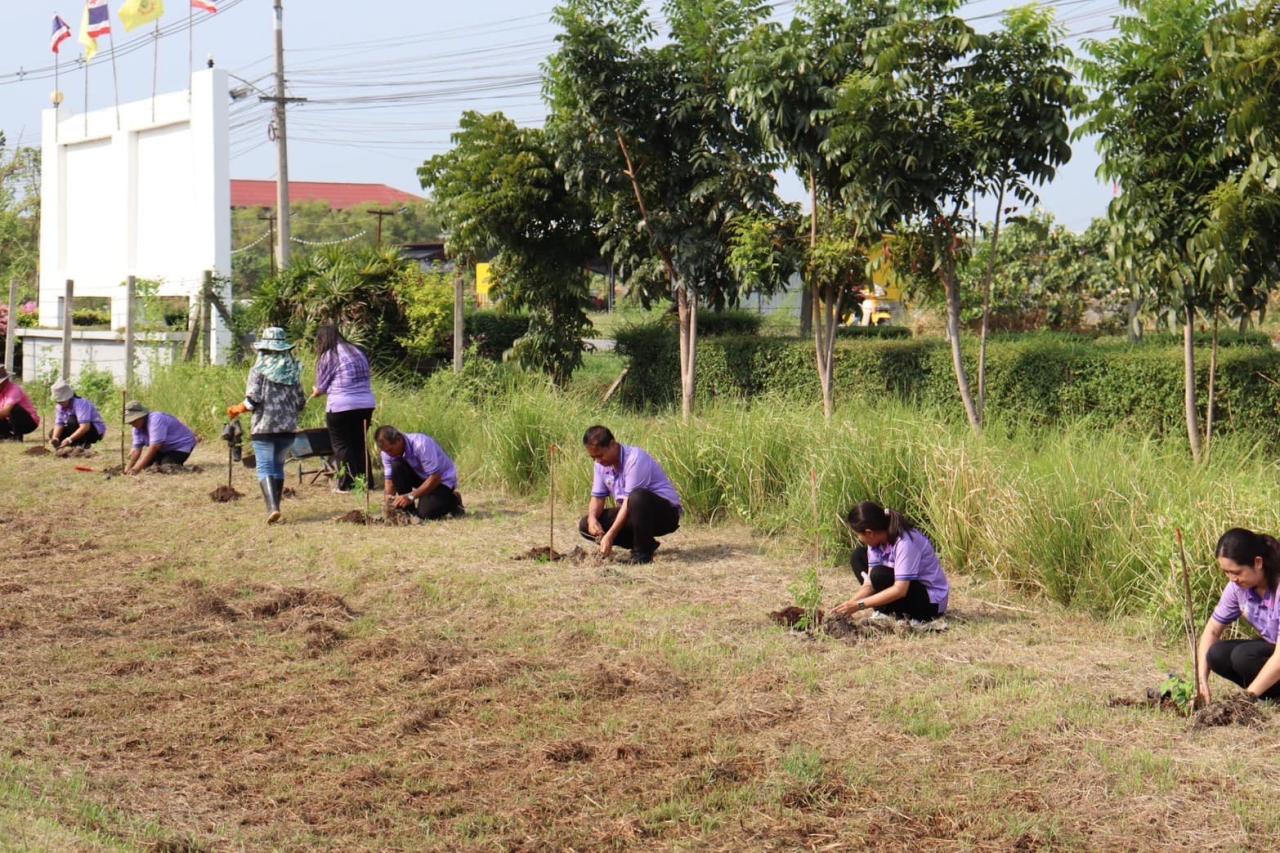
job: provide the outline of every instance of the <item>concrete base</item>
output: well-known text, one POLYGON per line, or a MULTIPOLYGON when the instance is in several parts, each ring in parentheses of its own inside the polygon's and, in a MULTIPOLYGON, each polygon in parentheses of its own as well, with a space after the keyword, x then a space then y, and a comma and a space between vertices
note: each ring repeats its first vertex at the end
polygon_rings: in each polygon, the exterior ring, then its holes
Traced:
MULTIPOLYGON (((82 370, 87 367, 110 372, 118 385, 123 386, 125 381, 125 344, 123 331, 73 331, 71 346, 71 382, 75 382, 82 370)), ((17 328, 18 344, 22 348, 23 382, 29 385, 39 380, 60 374, 62 362, 62 330, 46 328, 17 328)), ((180 361, 185 335, 181 332, 135 333, 135 386, 149 383, 155 369, 180 361)))

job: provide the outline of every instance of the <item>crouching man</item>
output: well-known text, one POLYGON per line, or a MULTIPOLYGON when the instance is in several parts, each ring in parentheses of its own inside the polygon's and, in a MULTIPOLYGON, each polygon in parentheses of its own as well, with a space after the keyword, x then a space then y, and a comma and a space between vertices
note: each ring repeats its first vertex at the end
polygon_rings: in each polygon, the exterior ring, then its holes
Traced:
POLYGON ((678 529, 682 512, 681 501, 674 487, 662 468, 648 453, 637 447, 621 445, 607 427, 596 425, 586 431, 583 441, 587 453, 594 462, 594 477, 591 498, 587 515, 581 519, 579 527, 583 537, 598 542, 601 555, 608 556, 615 545, 630 550, 632 563, 641 564, 651 563, 659 544, 656 537, 671 533, 678 529), (606 498, 613 498, 614 508, 606 508, 606 498))
POLYGON ((431 436, 415 433, 403 434, 393 426, 382 426, 375 433, 375 441, 380 451, 385 474, 385 492, 396 508, 417 513, 420 518, 431 520, 464 514, 462 499, 456 490, 458 484, 455 464, 431 436))

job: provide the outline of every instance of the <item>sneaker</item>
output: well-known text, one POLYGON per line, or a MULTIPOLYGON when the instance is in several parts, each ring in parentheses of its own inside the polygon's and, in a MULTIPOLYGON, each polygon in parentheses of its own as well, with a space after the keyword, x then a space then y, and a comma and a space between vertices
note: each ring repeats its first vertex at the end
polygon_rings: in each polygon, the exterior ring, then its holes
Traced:
POLYGON ((653 561, 653 552, 646 552, 632 551, 630 562, 634 565, 638 565, 651 564, 653 561))
POLYGON ((877 610, 872 610, 871 614, 867 617, 868 621, 877 622, 891 622, 895 620, 895 617, 890 614, 877 610))
POLYGON ((944 617, 940 617, 932 620, 918 620, 914 619, 910 620, 910 626, 913 630, 921 632, 940 632, 948 630, 949 626, 944 617))
POLYGON ((341 488, 337 486, 331 487, 331 493, 336 494, 351 494, 353 490, 349 488, 345 489, 341 488))

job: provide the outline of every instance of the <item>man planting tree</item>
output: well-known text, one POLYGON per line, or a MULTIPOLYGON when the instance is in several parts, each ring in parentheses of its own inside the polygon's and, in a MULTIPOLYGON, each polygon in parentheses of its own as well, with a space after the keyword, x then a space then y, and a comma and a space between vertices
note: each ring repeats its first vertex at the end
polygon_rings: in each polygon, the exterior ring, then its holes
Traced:
POLYGON ((596 425, 586 431, 583 441, 587 453, 595 463, 592 493, 587 515, 581 519, 579 527, 583 536, 599 543, 600 555, 609 556, 614 545, 631 550, 632 563, 649 564, 659 544, 655 537, 671 533, 678 529, 682 511, 681 499, 663 469, 648 453, 637 447, 621 445, 607 427, 596 425), (616 505, 606 509, 605 500, 611 497, 616 505))
POLYGON ((456 466, 432 436, 416 433, 404 434, 392 426, 381 426, 375 434, 375 441, 380 451, 385 474, 385 493, 396 509, 415 512, 421 519, 436 520, 451 515, 456 517, 464 514, 462 499, 456 490, 458 484, 456 466))

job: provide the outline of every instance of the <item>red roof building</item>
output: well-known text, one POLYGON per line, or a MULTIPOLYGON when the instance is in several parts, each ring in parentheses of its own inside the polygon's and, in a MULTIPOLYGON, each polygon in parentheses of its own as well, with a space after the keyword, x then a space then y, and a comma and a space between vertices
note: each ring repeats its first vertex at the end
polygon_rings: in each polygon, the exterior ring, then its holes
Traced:
MULTIPOLYGON (((289 185, 290 205, 322 202, 334 210, 343 210, 368 205, 395 207, 424 202, 424 198, 381 184, 291 181, 289 185)), ((274 208, 276 204, 276 182, 268 180, 242 180, 232 179, 231 184, 231 205, 233 209, 246 208, 274 208)))

